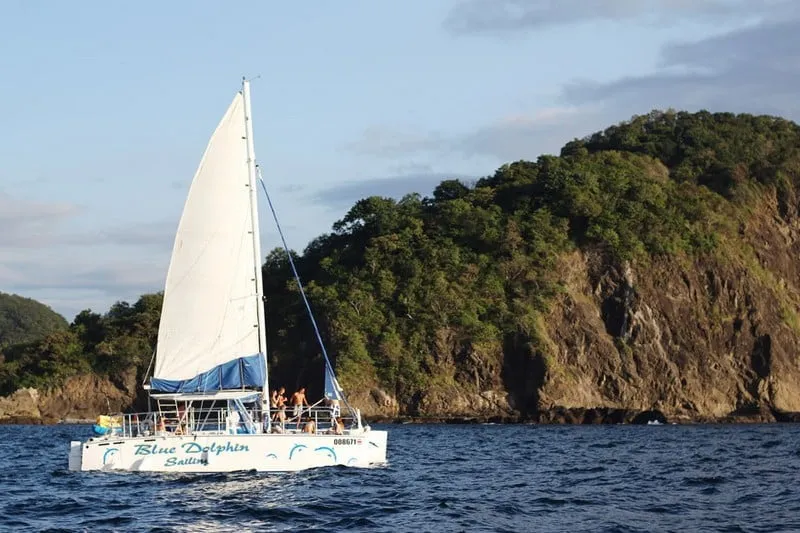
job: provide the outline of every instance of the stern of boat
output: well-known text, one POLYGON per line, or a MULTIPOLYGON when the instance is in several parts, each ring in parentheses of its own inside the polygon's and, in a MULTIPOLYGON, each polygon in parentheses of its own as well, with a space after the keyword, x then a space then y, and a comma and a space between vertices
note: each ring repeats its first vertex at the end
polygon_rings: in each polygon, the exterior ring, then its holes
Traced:
POLYGON ((364 435, 366 442, 365 451, 366 449, 366 456, 365 458, 370 465, 381 465, 386 463, 387 459, 387 448, 388 432, 384 430, 373 430, 367 427, 364 435))
POLYGON ((69 471, 81 471, 82 461, 82 442, 78 441, 71 441, 70 446, 68 462, 68 467, 69 471))

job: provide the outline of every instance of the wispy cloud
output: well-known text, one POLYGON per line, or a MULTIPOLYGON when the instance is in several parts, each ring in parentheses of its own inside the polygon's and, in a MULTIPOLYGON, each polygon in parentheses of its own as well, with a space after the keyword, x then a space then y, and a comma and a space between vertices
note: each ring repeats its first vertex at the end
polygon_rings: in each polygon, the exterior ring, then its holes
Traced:
POLYGON ((544 153, 557 152, 563 143, 578 134, 590 133, 587 129, 597 123, 596 110, 589 106, 567 106, 546 108, 530 113, 522 113, 502 118, 461 134, 449 135, 437 131, 415 132, 408 129, 394 129, 387 126, 368 128, 360 139, 350 144, 350 148, 359 154, 378 158, 399 159, 415 156, 449 156, 456 155, 464 158, 481 157, 503 162, 516 159, 535 158, 544 153), (373 133, 379 130, 381 134, 377 137, 373 133))
POLYGON ((447 137, 438 132, 419 132, 410 127, 402 127, 383 125, 372 125, 367 128, 359 139, 345 145, 345 149, 360 155, 388 158, 392 158, 413 153, 435 152, 446 148, 448 144, 447 137))
POLYGON ((503 162, 521 159, 534 159, 543 153, 557 153, 566 141, 591 133, 608 125, 654 109, 677 108, 777 114, 791 118, 800 118, 800 101, 795 98, 800 81, 800 3, 781 0, 691 0, 613 0, 590 2, 579 0, 527 1, 519 0, 461 1, 451 14, 447 24, 454 25, 454 17, 461 17, 462 29, 520 29, 542 25, 563 24, 598 18, 618 19, 671 14, 687 18, 741 16, 749 19, 746 25, 726 33, 691 42, 672 43, 664 47, 656 71, 645 75, 626 77, 608 82, 577 80, 563 85, 557 105, 500 119, 458 134, 385 126, 368 128, 360 139, 350 145, 358 154, 402 162, 415 157, 431 160, 454 155, 503 162))
POLYGON ((43 252, 12 260, 3 259, 3 266, 0 270, 0 287, 5 291, 39 299, 55 308, 70 319, 82 309, 89 308, 104 312, 110 303, 117 300, 134 300, 141 294, 163 288, 164 270, 159 257, 135 261, 129 258, 121 258, 73 255, 61 256, 57 253, 43 252))
POLYGON ((62 202, 48 202, 28 201, 0 192, 0 247, 31 247, 47 245, 53 243, 58 227, 70 220, 80 213, 80 207, 76 205, 62 202))
POLYGON ((780 21, 767 21, 718 36, 694 42, 673 44, 664 48, 660 71, 653 74, 627 77, 607 83, 575 82, 566 86, 563 95, 564 101, 571 105, 601 104, 620 113, 640 113, 652 108, 706 109, 724 111, 779 114, 791 118, 800 118, 800 103, 797 99, 797 91, 800 86, 800 41, 797 36, 800 31, 800 4, 795 15, 780 21))
POLYGON ((592 106, 580 107, 546 108, 533 113, 506 117, 460 136, 453 141, 453 149, 468 157, 478 155, 496 159, 499 163, 522 159, 535 159, 543 153, 557 153, 565 142, 574 137, 588 133, 590 129, 600 122, 597 112, 592 106))
POLYGON ((0 290, 41 299, 70 318, 81 309, 87 307, 103 310, 116 299, 134 299, 141 293, 161 289, 163 280, 176 225, 175 221, 151 221, 111 227, 92 228, 80 227, 80 218, 85 212, 78 206, 63 202, 30 201, 0 192, 0 290))
POLYGON ((105 245, 125 247, 136 247, 149 252, 156 250, 169 250, 173 244, 175 232, 177 228, 177 221, 171 220, 159 220, 161 221, 139 222, 108 228, 101 228, 95 231, 74 232, 62 235, 59 240, 63 245, 78 246, 92 246, 105 245))
POLYGON ((159 265, 147 261, 129 262, 105 262, 95 265, 80 261, 68 261, 58 264, 43 264, 37 261, 20 261, 9 264, 17 273, 16 289, 24 291, 50 289, 68 289, 72 291, 96 291, 119 294, 127 294, 132 291, 138 293, 151 290, 163 284, 164 273, 159 271, 159 265), (19 276, 19 272, 25 272, 26 276, 19 276))
POLYGON ((453 34, 508 34, 543 28, 597 20, 618 21, 636 19, 644 23, 656 23, 660 25, 680 22, 688 18, 696 20, 722 20, 734 18, 742 18, 769 13, 792 4, 791 0, 569 0, 460 0, 444 20, 444 27, 453 34))

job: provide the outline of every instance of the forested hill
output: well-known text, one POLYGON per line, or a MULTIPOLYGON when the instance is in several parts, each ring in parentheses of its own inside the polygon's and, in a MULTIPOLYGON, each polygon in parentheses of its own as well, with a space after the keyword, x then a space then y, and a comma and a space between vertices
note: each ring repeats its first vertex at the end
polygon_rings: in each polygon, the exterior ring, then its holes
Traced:
MULTIPOLYGON (((744 413, 763 419, 783 418, 788 411, 800 411, 800 271, 796 259, 800 250, 800 127, 777 117, 707 113, 654 112, 565 145, 560 155, 511 163, 473 184, 444 180, 429 198, 411 194, 398 201, 377 197, 361 199, 328 234, 315 239, 296 260, 342 383, 354 403, 372 415, 465 416, 524 416, 544 421, 628 420, 638 411, 657 410, 672 419, 716 419, 744 413)), ((113 376, 130 398, 131 379, 148 363, 157 324, 158 296, 150 295, 131 306, 119 304, 104 316, 82 313, 69 328, 36 345, 8 353, 0 374, 0 390, 6 393, 23 384, 51 386, 79 373, 113 376)), ((285 253, 274 249, 264 265, 272 383, 291 387, 302 381, 317 388, 321 367, 313 332, 291 277, 285 253)))
POLYGON ((0 292, 0 348, 9 345, 28 342, 41 338, 57 330, 66 329, 68 325, 67 321, 60 315, 47 306, 34 300, 17 295, 0 292))

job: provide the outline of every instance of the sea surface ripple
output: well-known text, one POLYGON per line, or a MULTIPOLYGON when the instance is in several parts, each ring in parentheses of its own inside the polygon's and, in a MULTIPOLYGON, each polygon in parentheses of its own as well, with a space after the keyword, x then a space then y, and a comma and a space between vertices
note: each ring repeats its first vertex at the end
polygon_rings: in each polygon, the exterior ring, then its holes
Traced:
POLYGON ((295 473, 172 474, 74 473, 66 471, 69 441, 87 438, 90 426, 0 426, 0 461, 0 531, 64 531, 235 532, 305 531, 446 532, 597 531, 622 532, 681 531, 756 532, 800 531, 800 425, 768 425, 683 426, 389 425, 389 465, 371 469, 327 468, 295 473))

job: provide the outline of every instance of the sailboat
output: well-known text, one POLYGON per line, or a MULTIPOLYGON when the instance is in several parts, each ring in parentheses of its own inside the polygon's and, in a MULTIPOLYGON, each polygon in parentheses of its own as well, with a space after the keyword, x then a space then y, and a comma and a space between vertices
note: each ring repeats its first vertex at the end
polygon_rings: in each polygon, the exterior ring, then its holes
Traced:
MULTIPOLYGON (((249 82, 245 80, 213 133, 193 179, 178 227, 167 274, 153 370, 146 385, 150 407, 147 412, 99 416, 87 441, 71 441, 68 462, 71 471, 109 470, 166 472, 291 471, 334 465, 365 467, 386 463, 387 433, 362 424, 360 410, 350 407, 338 382, 290 255, 289 259, 320 344, 325 364, 325 394, 323 400, 290 413, 273 403, 269 387, 263 289, 257 201, 257 181, 267 191, 255 161, 249 82)), ((275 220, 285 248, 289 252, 276 215, 275 220)))

